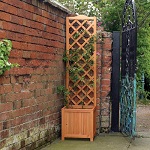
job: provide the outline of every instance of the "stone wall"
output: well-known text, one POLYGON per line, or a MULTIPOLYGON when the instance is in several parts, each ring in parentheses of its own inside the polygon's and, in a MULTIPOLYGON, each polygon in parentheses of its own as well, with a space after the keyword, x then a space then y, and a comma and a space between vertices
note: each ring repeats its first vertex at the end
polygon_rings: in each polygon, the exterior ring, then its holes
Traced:
POLYGON ((46 3, 40 0, 0 0, 0 39, 6 38, 11 40, 13 44, 13 48, 11 52, 9 61, 13 63, 18 63, 20 67, 12 69, 0 77, 0 148, 1 150, 25 148, 31 150, 55 139, 60 136, 61 113, 61 109, 63 105, 63 98, 57 94, 56 90, 58 85, 64 84, 64 66, 62 58, 65 48, 65 21, 68 14, 67 10, 58 8, 48 2, 46 3))

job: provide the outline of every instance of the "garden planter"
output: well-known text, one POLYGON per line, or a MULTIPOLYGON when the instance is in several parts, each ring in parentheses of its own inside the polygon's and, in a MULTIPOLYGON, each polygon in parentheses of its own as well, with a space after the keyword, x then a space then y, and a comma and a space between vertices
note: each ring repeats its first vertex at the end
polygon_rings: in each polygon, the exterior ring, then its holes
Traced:
POLYGON ((96 109, 95 107, 91 108, 68 108, 64 107, 63 109, 62 107, 62 140, 64 140, 66 138, 89 138, 91 142, 92 142, 95 135, 96 131, 96 120, 95 122, 96 116, 96 109))
POLYGON ((96 17, 79 16, 74 17, 67 17, 66 22, 66 52, 63 59, 66 63, 66 90, 60 87, 60 91, 63 91, 65 96, 65 102, 68 107, 62 108, 62 141, 65 138, 89 138, 92 142, 96 131, 96 93, 96 43, 95 39, 96 31, 96 17))

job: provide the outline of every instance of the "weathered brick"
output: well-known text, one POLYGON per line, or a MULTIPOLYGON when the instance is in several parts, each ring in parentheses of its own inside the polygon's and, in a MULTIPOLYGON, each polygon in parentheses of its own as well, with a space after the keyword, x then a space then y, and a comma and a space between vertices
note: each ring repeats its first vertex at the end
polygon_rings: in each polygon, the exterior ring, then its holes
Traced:
MULTIPOLYGON (((0 29, 0 39, 4 39, 6 36, 6 32, 5 31, 0 29)), ((0 23, 0 28, 4 28, 2 26, 2 20, 0 23)))
POLYGON ((10 54, 11 57, 18 58, 22 58, 23 52, 21 51, 16 50, 12 50, 10 54))
POLYGON ((8 76, 1 76, 0 79, 0 84, 9 84, 10 82, 10 77, 8 76))
POLYGON ((0 132, 0 138, 3 139, 8 138, 9 134, 9 130, 4 130, 0 132))
POLYGON ((9 120, 11 118, 10 114, 11 116, 11 111, 6 111, 8 112, 4 112, 0 113, 0 122, 5 120, 9 120))
POLYGON ((101 85, 106 85, 110 86, 110 82, 111 83, 110 79, 102 79, 101 81, 101 85))
POLYGON ((0 113, 3 112, 9 111, 12 110, 12 103, 10 102, 6 103, 1 103, 0 106, 0 113))
POLYGON ((23 107, 32 106, 37 104, 36 101, 36 99, 34 98, 30 98, 32 99, 27 99, 23 100, 23 107))

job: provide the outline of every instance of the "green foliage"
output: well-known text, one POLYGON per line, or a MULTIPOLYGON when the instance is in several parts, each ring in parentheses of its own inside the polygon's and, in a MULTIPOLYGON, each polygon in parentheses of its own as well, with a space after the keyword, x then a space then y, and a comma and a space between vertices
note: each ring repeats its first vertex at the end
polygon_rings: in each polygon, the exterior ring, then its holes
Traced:
POLYGON ((149 10, 150 6, 150 1, 149 3, 145 0, 137 0, 137 8, 138 24, 138 39, 137 56, 138 70, 137 72, 139 77, 144 71, 145 76, 150 79, 150 14, 149 10))
POLYGON ((146 105, 150 104, 150 100, 147 98, 150 96, 150 92, 141 90, 139 90, 137 96, 138 96, 137 99, 139 104, 143 104, 146 105))
MULTIPOLYGON (((83 0, 57 0, 59 1, 75 13, 82 14, 89 16, 96 16, 98 21, 98 25, 100 26, 104 26, 105 30, 110 32, 115 31, 121 31, 121 29, 123 10, 125 0, 96 0, 90 1, 92 0, 87 0, 86 2, 83 0)), ((141 78, 141 74, 144 73, 148 81, 150 82, 150 10, 150 1, 148 0, 135 0, 137 11, 138 30, 137 53, 137 78, 141 78)))
POLYGON ((5 39, 1 41, 0 42, 0 75, 2 75, 6 70, 10 70, 11 68, 16 67, 19 65, 17 64, 12 64, 9 62, 8 61, 11 49, 12 49, 12 42, 9 40, 5 39))
POLYGON ((93 1, 89 0, 85 1, 86 0, 56 0, 58 1, 62 3, 62 4, 68 8, 74 13, 80 14, 81 16, 81 14, 89 16, 98 16, 102 15, 100 13, 99 5, 98 4, 100 3, 99 0, 91 0, 93 1))
POLYGON ((57 87, 57 93, 59 94, 63 94, 64 98, 64 106, 68 107, 67 95, 68 96, 69 95, 69 91, 64 87, 66 86, 61 86, 63 85, 57 87))
MULTIPOLYGON (((77 48, 73 47, 69 50, 66 50, 63 56, 63 61, 68 64, 68 67, 66 71, 69 73, 69 77, 71 80, 74 85, 78 80, 82 81, 85 80, 83 76, 82 77, 82 73, 84 73, 84 71, 83 67, 87 67, 94 65, 94 61, 90 59, 91 57, 94 53, 94 47, 93 45, 95 41, 95 36, 91 36, 91 37, 87 43, 85 44, 83 49, 80 49, 77 45, 77 48), (85 61, 86 62, 80 62, 81 58, 81 57, 83 57, 85 61), (83 63, 86 63, 86 65, 84 66, 83 63)), ((65 86, 60 85, 62 86, 58 86, 57 91, 57 93, 61 94, 61 92, 64 96, 64 104, 67 108, 69 104, 68 105, 67 97, 70 93, 69 92, 65 87, 65 86)), ((80 31, 82 32, 79 32, 75 33, 73 37, 75 41, 80 35, 80 39, 84 39, 85 37, 86 32, 80 31)), ((93 83, 90 83, 92 88, 93 84, 93 83)), ((82 107, 84 104, 84 102, 82 102, 82 107)))
POLYGON ((121 30, 122 14, 123 10, 124 0, 115 0, 111 1, 106 1, 108 2, 104 4, 101 10, 102 20, 102 25, 104 26, 105 30, 112 32, 112 31, 116 31, 121 30))

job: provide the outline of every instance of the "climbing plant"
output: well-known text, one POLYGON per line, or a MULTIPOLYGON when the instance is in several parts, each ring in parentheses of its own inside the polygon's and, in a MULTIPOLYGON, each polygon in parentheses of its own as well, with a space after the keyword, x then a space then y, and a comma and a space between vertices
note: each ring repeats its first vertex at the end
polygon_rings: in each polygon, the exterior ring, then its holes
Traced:
POLYGON ((0 42, 0 75, 2 75, 6 70, 10 70, 11 68, 16 67, 19 65, 17 64, 13 64, 8 61, 9 59, 10 52, 12 48, 12 42, 9 40, 5 39, 1 41, 0 42))
POLYGON ((66 85, 64 86, 60 86, 57 89, 59 94, 61 91, 64 95, 65 102, 66 104, 66 100, 69 107, 74 107, 72 106, 84 108, 82 107, 91 107, 95 105, 96 89, 96 18, 94 17, 89 17, 81 15, 79 16, 73 17, 69 17, 67 18, 67 22, 68 26, 66 35, 66 50, 63 57, 63 60, 66 64, 66 85))

